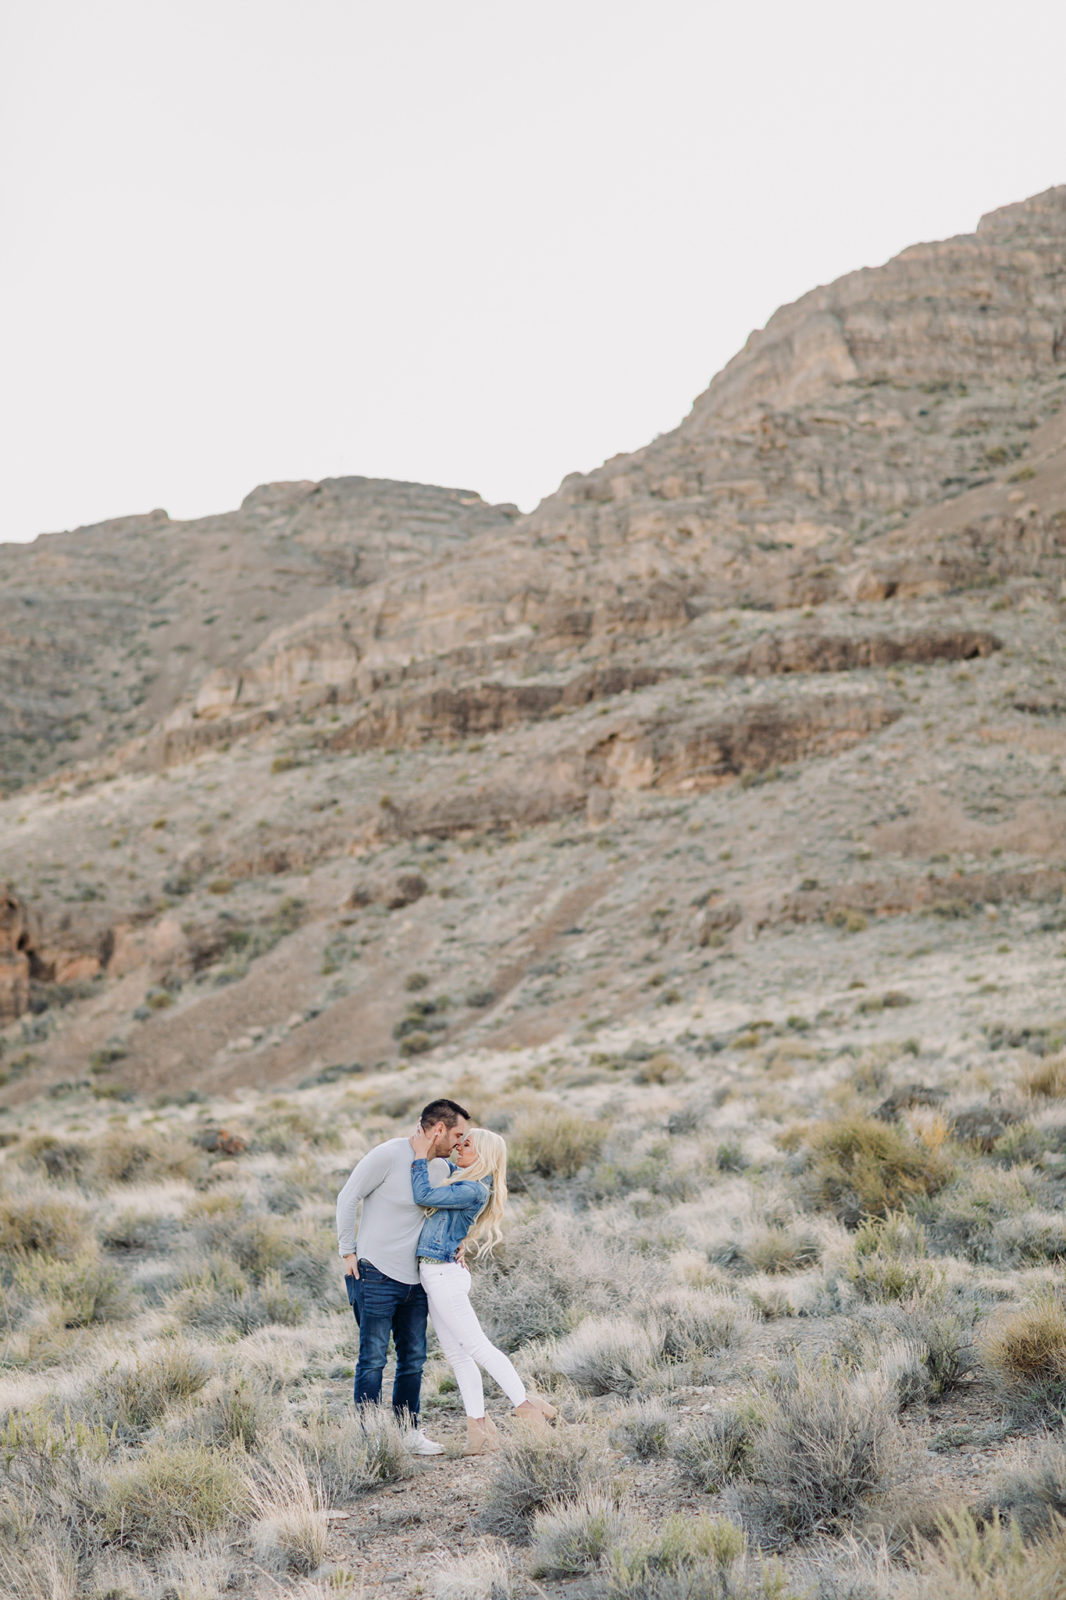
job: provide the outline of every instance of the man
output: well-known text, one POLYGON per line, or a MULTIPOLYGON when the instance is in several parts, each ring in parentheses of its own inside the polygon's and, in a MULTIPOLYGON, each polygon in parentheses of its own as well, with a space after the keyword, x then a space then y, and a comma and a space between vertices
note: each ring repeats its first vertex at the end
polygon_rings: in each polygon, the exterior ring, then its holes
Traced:
MULTIPOLYGON (((427 1438, 419 1427, 421 1377, 426 1355, 427 1300, 419 1279, 417 1244, 426 1213, 413 1201, 411 1174, 413 1151, 410 1138, 396 1138, 374 1147, 355 1167, 337 1199, 338 1250, 344 1261, 347 1292, 359 1330, 359 1349, 354 1388, 356 1405, 378 1404, 391 1334, 397 1358, 391 1405, 404 1426, 407 1449, 419 1455, 441 1454, 443 1446, 427 1438), (356 1239, 356 1214, 359 1201, 363 1205, 356 1239)), ((440 1183, 448 1174, 443 1160, 466 1134, 470 1114, 452 1099, 437 1099, 425 1107, 418 1122, 423 1134, 430 1137, 430 1181, 440 1183)))

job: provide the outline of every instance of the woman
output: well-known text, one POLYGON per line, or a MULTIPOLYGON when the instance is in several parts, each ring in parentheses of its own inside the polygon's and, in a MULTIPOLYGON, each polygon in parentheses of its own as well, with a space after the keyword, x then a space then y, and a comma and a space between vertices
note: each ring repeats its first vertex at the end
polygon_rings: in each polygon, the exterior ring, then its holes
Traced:
POLYGON ((466 1456, 498 1449, 496 1427, 486 1415, 480 1367, 490 1374, 511 1400, 516 1416, 541 1431, 557 1412, 540 1397, 530 1396, 509 1358, 488 1340, 470 1303, 471 1278, 467 1266, 455 1259, 460 1244, 466 1240, 465 1254, 489 1256, 503 1236, 500 1221, 506 1200, 506 1143, 500 1135, 484 1128, 471 1129, 455 1149, 451 1177, 438 1187, 429 1183, 427 1155, 432 1140, 417 1127, 411 1142, 415 1155, 411 1170, 413 1198, 419 1205, 430 1208, 420 1234, 417 1252, 420 1278, 440 1345, 453 1369, 467 1416, 466 1456))

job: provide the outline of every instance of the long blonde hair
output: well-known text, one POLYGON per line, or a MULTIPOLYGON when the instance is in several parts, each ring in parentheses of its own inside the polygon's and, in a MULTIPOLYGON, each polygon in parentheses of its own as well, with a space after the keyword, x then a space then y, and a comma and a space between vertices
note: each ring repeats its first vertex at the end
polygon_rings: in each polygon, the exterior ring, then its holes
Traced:
POLYGON ((488 1200, 476 1218, 467 1236, 467 1255, 472 1259, 476 1256, 489 1257, 503 1238, 502 1217, 507 1199, 507 1145, 503 1137, 494 1131, 476 1127, 468 1131, 477 1152, 477 1159, 472 1165, 457 1168, 446 1182, 472 1181, 488 1177, 492 1179, 488 1200))

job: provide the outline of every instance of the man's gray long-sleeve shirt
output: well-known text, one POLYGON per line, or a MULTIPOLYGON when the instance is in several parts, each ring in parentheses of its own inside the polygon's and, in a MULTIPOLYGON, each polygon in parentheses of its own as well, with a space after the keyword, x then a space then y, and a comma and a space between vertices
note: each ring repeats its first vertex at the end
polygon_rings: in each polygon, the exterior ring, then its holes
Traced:
MULTIPOLYGON (((414 1157, 409 1139, 400 1137, 376 1146, 358 1162, 338 1197, 336 1213, 339 1255, 355 1255, 372 1263, 381 1272, 400 1283, 418 1283, 417 1244, 426 1213, 413 1200, 411 1170, 414 1157), (356 1215, 361 1200, 362 1210, 356 1237, 356 1215)), ((438 1184, 446 1179, 450 1170, 447 1162, 439 1157, 429 1163, 430 1182, 438 1184)))

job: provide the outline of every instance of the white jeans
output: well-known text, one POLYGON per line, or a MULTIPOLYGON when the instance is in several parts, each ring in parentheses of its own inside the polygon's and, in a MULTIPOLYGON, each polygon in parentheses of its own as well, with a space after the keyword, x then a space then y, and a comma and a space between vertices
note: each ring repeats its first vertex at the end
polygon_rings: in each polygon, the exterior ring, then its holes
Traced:
POLYGON ((494 1378, 515 1407, 526 1400, 526 1388, 508 1357, 490 1342, 482 1330, 470 1301, 471 1276, 468 1270, 456 1262, 438 1263, 421 1262, 419 1266, 420 1280, 427 1297, 430 1316, 443 1352, 452 1366, 467 1416, 480 1419, 486 1415, 480 1367, 494 1378))

